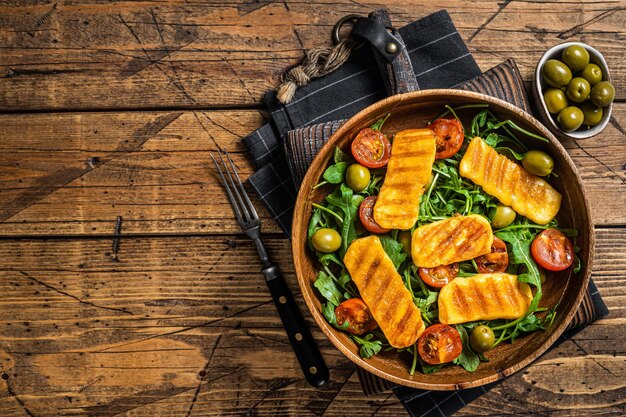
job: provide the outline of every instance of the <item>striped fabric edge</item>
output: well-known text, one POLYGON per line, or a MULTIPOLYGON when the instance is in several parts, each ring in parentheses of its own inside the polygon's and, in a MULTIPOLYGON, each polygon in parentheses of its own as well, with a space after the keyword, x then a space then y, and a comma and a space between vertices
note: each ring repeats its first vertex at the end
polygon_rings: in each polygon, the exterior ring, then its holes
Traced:
POLYGON ((292 176, 296 187, 300 185, 308 168, 311 164, 317 153, 333 134, 346 120, 341 120, 323 123, 291 131, 287 133, 284 143, 284 149, 292 176))

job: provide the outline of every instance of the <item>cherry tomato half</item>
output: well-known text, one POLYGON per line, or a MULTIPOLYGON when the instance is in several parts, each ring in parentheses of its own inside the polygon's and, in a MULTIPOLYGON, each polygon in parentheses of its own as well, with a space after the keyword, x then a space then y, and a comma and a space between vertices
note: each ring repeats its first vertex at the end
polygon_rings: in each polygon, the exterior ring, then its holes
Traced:
POLYGON ((364 128, 356 136, 351 145, 351 151, 353 156, 357 162, 369 168, 380 168, 386 165, 390 159, 391 149, 390 143, 383 132, 369 128, 364 128))
POLYGON ((474 258, 477 265, 477 269, 479 273, 500 273, 506 270, 509 262, 507 248, 505 242, 494 236, 490 253, 474 258))
POLYGON ((461 122, 457 119, 447 119, 439 118, 429 124, 426 128, 433 130, 436 136, 436 159, 443 159, 448 158, 456 154, 461 147, 464 139, 464 130, 461 122))
POLYGON ((343 326, 347 319, 349 325, 346 330, 353 334, 360 335, 373 330, 378 326, 369 309, 361 298, 351 298, 341 303, 335 309, 335 313, 338 325, 343 326))
POLYGON ((383 234, 388 232, 391 230, 382 227, 374 220, 373 213, 374 206, 378 196, 369 196, 364 199, 361 203, 359 207, 359 217, 362 224, 369 232, 376 234, 383 234))
POLYGON ((563 233, 556 229, 546 229, 539 234, 534 240, 531 246, 531 253, 535 261, 542 267, 551 271, 561 271, 566 269, 571 266, 574 260, 574 251, 572 243, 563 233))
POLYGON ((431 268, 420 267, 418 270, 419 275, 424 282, 431 287, 440 288, 447 284, 455 278, 456 278, 459 272, 459 263, 454 263, 449 265, 443 265, 431 268))
POLYGON ((418 351, 422 359, 428 364, 435 365, 452 361, 461 354, 463 348, 461 338, 457 330, 449 325, 441 324, 436 324, 427 328, 423 333, 418 340, 418 351))

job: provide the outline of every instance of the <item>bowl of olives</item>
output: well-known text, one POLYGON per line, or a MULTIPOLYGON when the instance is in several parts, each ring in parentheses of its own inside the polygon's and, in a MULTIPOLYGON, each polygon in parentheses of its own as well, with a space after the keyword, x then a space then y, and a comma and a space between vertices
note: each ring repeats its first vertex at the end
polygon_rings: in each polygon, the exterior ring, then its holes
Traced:
POLYGON ((602 54, 590 46, 579 42, 567 42, 553 47, 544 53, 537 65, 533 82, 533 95, 538 108, 540 117, 549 129, 559 137, 564 138, 583 139, 597 135, 605 128, 609 121, 615 96, 615 90, 611 82, 608 66, 602 54))

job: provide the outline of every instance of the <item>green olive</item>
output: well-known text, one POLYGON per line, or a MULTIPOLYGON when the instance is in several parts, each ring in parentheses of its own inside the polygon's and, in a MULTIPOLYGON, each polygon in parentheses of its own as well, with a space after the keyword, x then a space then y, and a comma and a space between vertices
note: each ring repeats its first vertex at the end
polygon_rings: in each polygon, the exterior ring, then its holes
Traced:
POLYGON ((582 103, 588 98, 591 91, 591 87, 588 81, 581 77, 574 77, 566 87, 566 94, 568 99, 575 103, 582 103))
POLYGON ((568 85, 572 78, 572 73, 570 69, 563 62, 553 59, 546 61, 542 68, 542 74, 544 79, 550 86, 559 88, 564 87, 568 85))
POLYGON ((584 115, 582 111, 577 107, 571 106, 564 109, 559 113, 557 118, 557 122, 562 129, 567 132, 577 130, 582 124, 584 119, 584 115))
POLYGON ((409 230, 403 230, 398 233, 397 239, 403 246, 403 248, 404 252, 410 255, 411 253, 411 234, 409 230))
POLYGON ((602 120, 603 114, 603 108, 594 106, 591 102, 586 102, 580 107, 583 112, 584 116, 583 125, 590 127, 596 126, 602 120))
POLYGON ((589 82, 592 87, 603 79, 603 74, 601 68, 595 64, 591 63, 586 66, 579 75, 584 78, 589 82))
POLYGON ((568 106, 568 101, 565 93, 563 90, 556 88, 548 88, 544 94, 544 100, 546 104, 548 111, 552 114, 556 114, 568 106))
POLYGON ((340 234, 336 231, 332 229, 328 228, 322 228, 317 231, 313 234, 311 238, 311 242, 314 248, 318 251, 326 253, 330 253, 334 252, 340 248, 341 244, 341 238, 340 234))
POLYGON ((548 175, 552 172, 554 165, 554 161, 552 157, 548 154, 542 151, 536 150, 532 150, 527 152, 526 156, 522 159, 522 164, 525 169, 532 174, 539 176, 544 176, 548 175))
POLYGON ((583 70, 588 63, 590 58, 587 50, 583 47, 579 45, 572 45, 563 50, 562 56, 562 60, 573 72, 577 72, 583 70))
POLYGON ((500 203, 493 212, 491 220, 491 226, 498 229, 503 228, 510 225, 514 221, 516 217, 516 213, 511 207, 504 205, 500 203))
POLYGON ((346 183, 352 190, 356 192, 360 192, 364 190, 368 185, 371 177, 370 172, 365 166, 358 164, 353 164, 348 167, 346 174, 346 183))
POLYGON ((495 336, 493 330, 489 327, 485 325, 479 325, 474 328, 471 333, 470 338, 470 345, 473 350, 480 353, 485 352, 492 348, 495 342, 495 336))
POLYGON ((609 105, 613 102, 615 95, 615 90, 613 86, 610 82, 606 81, 601 81, 594 86, 591 90, 591 99, 592 103, 598 107, 605 107, 609 105))

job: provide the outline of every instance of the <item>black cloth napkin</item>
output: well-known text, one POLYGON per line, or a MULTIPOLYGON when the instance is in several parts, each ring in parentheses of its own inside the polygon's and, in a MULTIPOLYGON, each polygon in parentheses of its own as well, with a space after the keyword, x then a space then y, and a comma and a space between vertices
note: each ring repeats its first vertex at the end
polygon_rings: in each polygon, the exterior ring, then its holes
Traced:
MULTIPOLYGON (((312 124, 349 118, 362 109, 386 97, 385 87, 371 49, 365 46, 356 50, 338 70, 322 78, 317 79, 298 89, 291 103, 284 106, 277 101, 275 91, 268 92, 265 98, 271 113, 272 122, 265 125, 242 140, 257 170, 247 181, 287 235, 290 231, 294 204, 297 193, 286 161, 281 139, 288 131, 312 124)), ((404 41, 421 89, 448 88, 478 76, 481 72, 460 36, 446 11, 442 10, 398 29, 404 41)))

